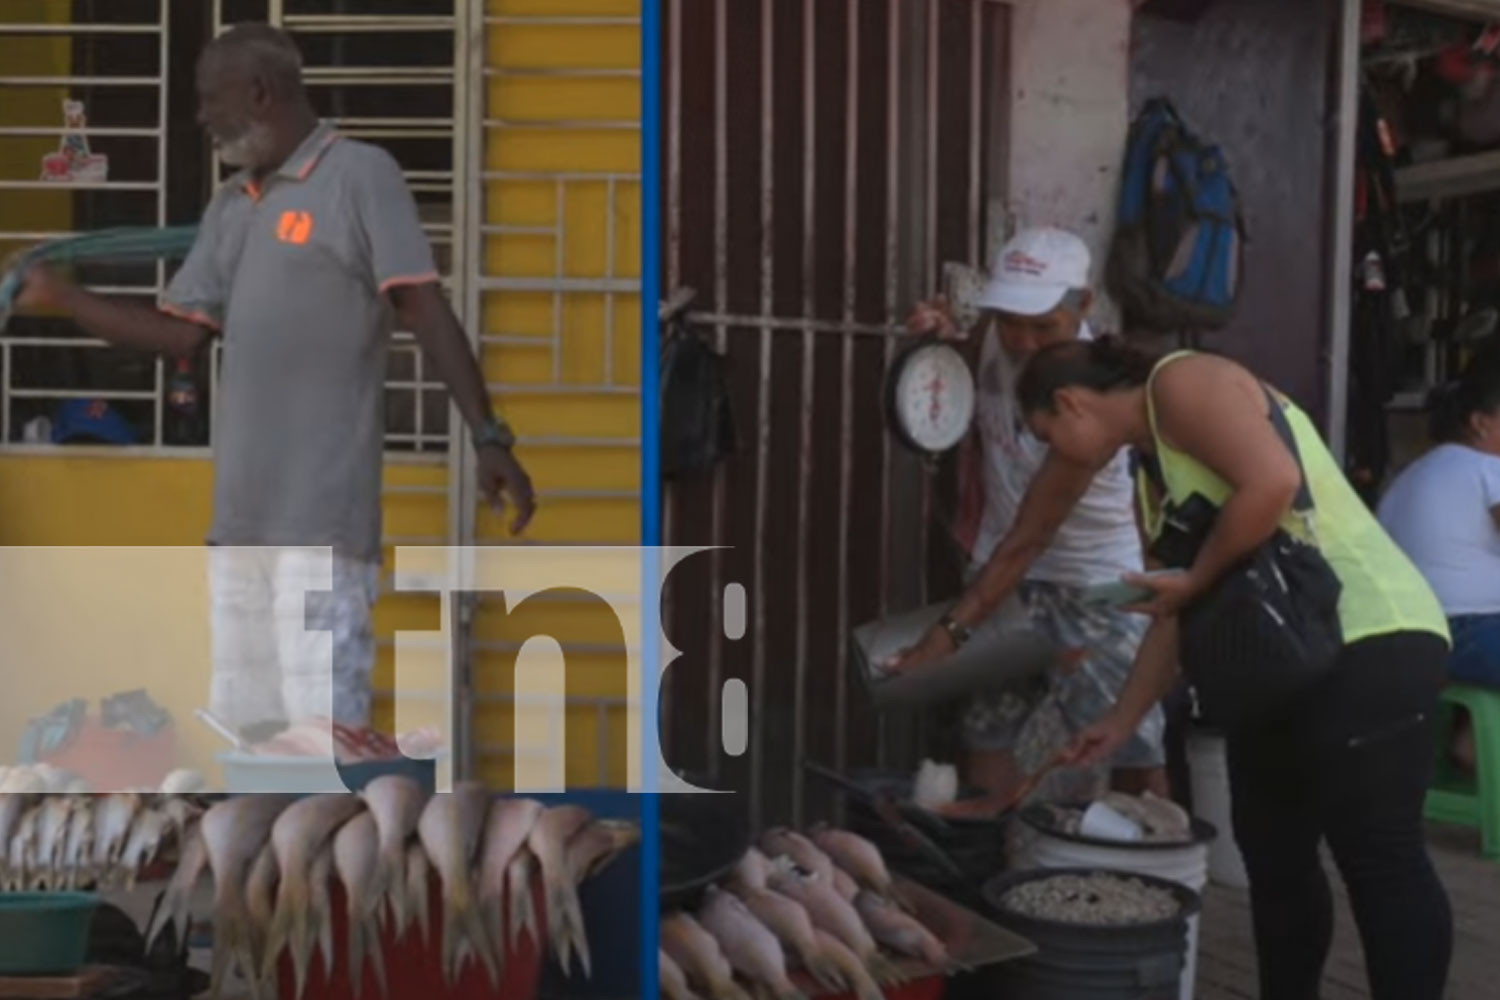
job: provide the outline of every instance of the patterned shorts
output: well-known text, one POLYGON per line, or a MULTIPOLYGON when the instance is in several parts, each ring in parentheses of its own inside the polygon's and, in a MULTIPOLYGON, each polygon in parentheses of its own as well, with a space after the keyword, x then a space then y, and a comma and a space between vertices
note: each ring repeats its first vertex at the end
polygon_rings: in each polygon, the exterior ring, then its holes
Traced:
POLYGON ((354 727, 370 724, 371 682, 376 650, 371 611, 380 591, 380 565, 334 556, 330 567, 328 550, 267 547, 213 547, 209 548, 213 671, 209 710, 236 730, 255 723, 325 718, 354 727))
POLYGON ((1482 615, 1460 616, 1449 619, 1453 643, 1448 669, 1450 679, 1457 682, 1487 687, 1500 687, 1500 612, 1482 615))
MULTIPOLYGON (((1022 680, 1003 690, 974 699, 963 720, 965 743, 970 749, 984 751, 1013 751, 1022 770, 1030 773, 1078 731, 1104 715, 1114 704, 1129 675, 1149 621, 1145 616, 1084 604, 1078 589, 1039 581, 1023 581, 1015 595, 1036 629, 1064 649, 1085 651, 1082 661, 1053 666, 1046 674, 1022 680)), ((1112 767, 1139 768, 1163 766, 1164 713, 1158 704, 1148 713, 1132 738, 1115 754, 1112 767)))

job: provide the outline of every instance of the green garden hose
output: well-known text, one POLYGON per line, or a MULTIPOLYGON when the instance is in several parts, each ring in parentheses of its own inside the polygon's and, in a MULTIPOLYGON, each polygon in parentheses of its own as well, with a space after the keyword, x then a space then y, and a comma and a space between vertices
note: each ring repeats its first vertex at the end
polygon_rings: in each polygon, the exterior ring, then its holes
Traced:
POLYGON ((126 263, 135 261, 179 258, 185 256, 192 246, 197 234, 197 226, 173 227, 117 227, 44 242, 25 251, 9 262, 5 271, 0 274, 0 332, 4 331, 22 286, 24 273, 31 265, 39 263, 126 263))

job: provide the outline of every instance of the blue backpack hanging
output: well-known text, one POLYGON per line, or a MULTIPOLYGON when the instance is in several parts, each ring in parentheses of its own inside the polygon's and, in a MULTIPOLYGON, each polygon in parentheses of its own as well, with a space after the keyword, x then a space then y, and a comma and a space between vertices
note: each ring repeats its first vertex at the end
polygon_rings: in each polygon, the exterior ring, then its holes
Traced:
POLYGON ((1123 310, 1128 328, 1153 333, 1193 333, 1221 329, 1233 318, 1242 276, 1244 229, 1238 196, 1221 149, 1200 140, 1187 128, 1168 99, 1150 99, 1129 130, 1117 222, 1107 268, 1110 290, 1123 310))

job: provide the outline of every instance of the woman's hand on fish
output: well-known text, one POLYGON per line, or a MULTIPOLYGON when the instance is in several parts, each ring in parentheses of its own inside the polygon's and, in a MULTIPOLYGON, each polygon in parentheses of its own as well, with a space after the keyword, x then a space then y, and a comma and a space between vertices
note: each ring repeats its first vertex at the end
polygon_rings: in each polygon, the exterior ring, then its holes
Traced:
POLYGON ((1145 601, 1130 605, 1124 609, 1129 612, 1157 617, 1169 617, 1177 614, 1200 595, 1203 588, 1199 579, 1192 571, 1152 574, 1130 574, 1123 577, 1123 583, 1152 591, 1154 596, 1145 601))
POLYGON ((1080 731, 1074 738, 1059 754, 1060 763, 1074 767, 1087 767, 1108 759, 1131 737, 1135 727, 1117 711, 1111 711, 1092 724, 1080 731))
POLYGON ((954 653, 954 645, 951 637, 944 629, 934 628, 929 630, 918 643, 886 659, 881 666, 887 674, 904 674, 932 664, 954 653))

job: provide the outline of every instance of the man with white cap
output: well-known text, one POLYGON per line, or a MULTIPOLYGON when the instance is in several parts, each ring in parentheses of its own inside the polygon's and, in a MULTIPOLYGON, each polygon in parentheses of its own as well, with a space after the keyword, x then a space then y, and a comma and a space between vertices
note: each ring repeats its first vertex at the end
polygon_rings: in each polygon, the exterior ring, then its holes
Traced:
MULTIPOLYGON (((970 306, 980 310, 977 323, 955 321, 955 309, 941 298, 918 306, 909 324, 915 332, 936 333, 947 339, 978 344, 976 433, 970 436, 962 494, 983 494, 957 532, 971 559, 966 591, 942 621, 893 664, 896 670, 912 670, 947 655, 1014 594, 1036 628, 1070 653, 1045 676, 1021 682, 998 694, 975 699, 963 719, 970 782, 1004 797, 1074 732, 1109 710, 1129 674, 1148 620, 1117 609, 1084 604, 1082 589, 1141 571, 1144 557, 1133 505, 1133 482, 1125 450, 1100 472, 1060 459, 1026 429, 1013 399, 1015 382, 1026 361, 1040 349, 1055 343, 1093 336, 1085 318, 1092 303, 1090 250, 1076 234, 1052 227, 1021 231, 1002 248, 987 282, 970 306)), ((1165 795, 1162 710, 1158 705, 1112 761, 1112 785, 1124 791, 1152 790, 1165 795)))

